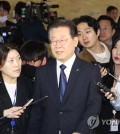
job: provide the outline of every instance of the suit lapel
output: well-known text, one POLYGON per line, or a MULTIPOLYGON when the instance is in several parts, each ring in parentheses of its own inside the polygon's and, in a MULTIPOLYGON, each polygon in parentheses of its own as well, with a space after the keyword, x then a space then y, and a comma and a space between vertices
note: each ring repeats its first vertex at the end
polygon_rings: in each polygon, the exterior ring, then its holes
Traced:
POLYGON ((6 88, 4 83, 3 80, 1 80, 0 85, 0 97, 1 103, 5 105, 6 108, 8 108, 12 107, 12 103, 9 95, 6 88))
POLYGON ((51 91, 51 92, 53 96, 53 98, 54 98, 57 105, 58 105, 59 101, 60 103, 59 95, 58 84, 57 79, 57 75, 56 64, 56 60, 54 60, 48 68, 47 71, 48 69, 48 74, 49 80, 51 87, 50 85, 51 89, 50 87, 51 91))
POLYGON ((65 101, 69 96, 72 90, 74 90, 75 83, 76 83, 81 70, 80 66, 81 64, 80 59, 78 59, 78 56, 75 60, 75 61, 72 67, 68 82, 65 92, 64 96, 63 97, 63 104, 65 101))

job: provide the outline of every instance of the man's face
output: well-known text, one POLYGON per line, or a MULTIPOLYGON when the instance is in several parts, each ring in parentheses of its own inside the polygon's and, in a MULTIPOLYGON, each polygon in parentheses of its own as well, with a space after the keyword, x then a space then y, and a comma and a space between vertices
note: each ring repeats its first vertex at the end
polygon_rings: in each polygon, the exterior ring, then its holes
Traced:
POLYGON ((76 37, 72 38, 70 33, 70 29, 69 28, 64 26, 59 26, 61 27, 51 29, 49 33, 50 41, 51 41, 50 45, 52 53, 55 58, 63 63, 65 62, 73 56, 75 50, 75 46, 76 48, 78 43, 78 38, 76 37))
POLYGON ((100 30, 100 34, 99 39, 104 42, 108 44, 112 39, 113 36, 115 32, 115 29, 112 29, 111 22, 107 20, 101 20, 100 22, 99 20, 100 30))
POLYGON ((8 14, 8 11, 4 10, 1 6, 0 8, 0 16, 8 16, 9 12, 8 14))
POLYGON ((115 22, 118 16, 118 10, 115 9, 110 12, 106 14, 113 19, 115 22))
MULTIPOLYGON (((88 24, 84 22, 80 23, 77 25, 78 37, 80 44, 84 47, 89 49, 93 47, 97 44, 98 40, 98 35, 97 35, 92 27, 88 26, 88 24)), ((99 32, 98 33, 99 35, 99 32)))

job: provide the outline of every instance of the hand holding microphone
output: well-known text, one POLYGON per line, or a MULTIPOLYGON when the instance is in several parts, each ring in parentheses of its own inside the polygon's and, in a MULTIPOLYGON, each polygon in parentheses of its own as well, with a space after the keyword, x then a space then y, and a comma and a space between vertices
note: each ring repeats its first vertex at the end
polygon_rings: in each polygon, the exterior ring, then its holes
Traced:
POLYGON ((101 92, 104 93, 106 98, 110 100, 113 100, 117 98, 117 93, 116 93, 114 88, 108 89, 110 88, 108 88, 104 85, 99 82, 94 81, 96 85, 100 87, 101 92))
POLYGON ((114 80, 117 80, 115 81, 120 82, 117 78, 118 77, 116 77, 109 72, 109 70, 104 67, 101 66, 100 63, 94 63, 94 65, 98 66, 100 68, 101 78, 102 78, 108 74, 110 76, 114 78, 114 80))
POLYGON ((23 112, 24 114, 24 110, 27 109, 25 108, 33 104, 35 104, 43 101, 49 97, 47 96, 45 96, 37 100, 33 101, 33 98, 28 101, 24 106, 20 107, 18 106, 12 107, 3 111, 3 117, 0 118, 1 119, 6 118, 4 117, 9 118, 19 118, 20 117, 23 112))

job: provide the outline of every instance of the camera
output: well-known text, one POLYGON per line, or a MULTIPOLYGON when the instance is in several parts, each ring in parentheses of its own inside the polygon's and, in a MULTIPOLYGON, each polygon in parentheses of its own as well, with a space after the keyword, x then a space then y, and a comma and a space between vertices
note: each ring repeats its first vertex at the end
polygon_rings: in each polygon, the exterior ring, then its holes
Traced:
POLYGON ((25 8, 23 8, 21 9, 21 13, 22 21, 32 22, 30 23, 37 21, 41 21, 45 23, 48 23, 57 18, 57 11, 52 11, 49 9, 53 8, 57 8, 60 6, 58 5, 48 5, 45 1, 47 0, 43 0, 39 3, 31 2, 26 3, 26 4, 25 8))
POLYGON ((18 28, 15 26, 7 26, 5 27, 1 27, 0 30, 0 44, 7 43, 12 43, 13 42, 13 38, 12 38, 15 32, 15 30, 18 28))

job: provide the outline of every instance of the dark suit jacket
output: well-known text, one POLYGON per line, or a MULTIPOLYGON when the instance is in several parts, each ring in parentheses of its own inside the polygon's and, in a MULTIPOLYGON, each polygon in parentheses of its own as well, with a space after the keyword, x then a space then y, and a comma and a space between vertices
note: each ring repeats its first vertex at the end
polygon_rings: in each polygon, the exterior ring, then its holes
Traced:
POLYGON ((35 105, 33 105, 31 115, 30 121, 29 123, 28 134, 58 134, 58 130, 62 130, 62 134, 71 134, 74 132, 80 132, 83 134, 90 134, 91 130, 89 128, 87 124, 87 121, 90 116, 98 115, 100 113, 101 105, 101 95, 99 90, 97 86, 95 85, 94 80, 98 81, 102 80, 100 78, 99 70, 94 66, 93 65, 81 60, 77 57, 72 68, 68 82, 63 99, 63 101, 61 104, 59 97, 59 93, 57 81, 56 66, 56 60, 51 61, 47 63, 48 64, 38 69, 36 74, 35 85, 35 89, 34 98, 37 99, 41 98, 45 96, 49 96, 47 97, 49 98, 35 105))
MULTIPOLYGON (((22 77, 20 77, 19 79, 18 77, 17 88, 17 95, 16 104, 14 105, 19 106, 23 106, 31 97, 30 91, 32 87, 32 86, 31 82, 26 79, 22 77)), ((3 81, 1 77, 0 82, 0 117, 4 116, 3 115, 3 110, 8 109, 12 107, 12 103, 9 95, 7 91, 3 81)), ((22 115, 21 116, 19 119, 15 119, 16 123, 15 127, 15 131, 16 133, 14 134, 26 134, 26 130, 28 122, 30 110, 28 109, 26 109, 24 114, 22 115)), ((11 119, 5 118, 1 119, 0 120, 0 134, 10 134, 11 128, 11 124, 10 126, 11 119)))

